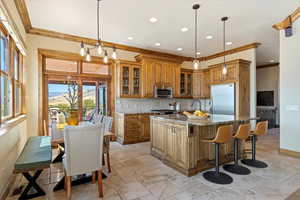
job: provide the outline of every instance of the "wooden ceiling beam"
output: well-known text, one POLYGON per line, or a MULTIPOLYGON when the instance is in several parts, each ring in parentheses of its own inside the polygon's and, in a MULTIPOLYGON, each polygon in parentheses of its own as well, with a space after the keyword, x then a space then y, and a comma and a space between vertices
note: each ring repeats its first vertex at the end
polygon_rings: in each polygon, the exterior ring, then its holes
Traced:
POLYGON ((278 23, 273 25, 272 27, 277 30, 281 30, 285 29, 290 26, 291 26, 292 23, 296 21, 296 20, 300 18, 300 7, 298 7, 294 12, 282 21, 278 23))

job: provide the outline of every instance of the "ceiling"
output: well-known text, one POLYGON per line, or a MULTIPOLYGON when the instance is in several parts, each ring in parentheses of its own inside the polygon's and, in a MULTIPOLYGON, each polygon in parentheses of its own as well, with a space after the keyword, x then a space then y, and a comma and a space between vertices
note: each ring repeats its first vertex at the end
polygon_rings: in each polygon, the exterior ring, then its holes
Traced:
MULTIPOLYGON (((282 20, 295 10, 299 5, 299 0, 201 0, 203 1, 192 0, 102 0, 100 12, 101 19, 101 38, 106 41, 112 42, 180 55, 193 57, 194 53, 194 12, 191 7, 195 3, 200 3, 198 30, 198 46, 202 56, 206 56, 217 53, 222 51, 222 28, 221 17, 228 16, 229 20, 227 24, 227 35, 226 40, 232 42, 233 44, 225 48, 230 49, 251 43, 258 42, 262 43, 257 52, 257 64, 264 64, 269 63, 273 59, 276 63, 279 59, 279 32, 272 28, 272 25, 282 20), (152 23, 148 20, 152 17, 159 19, 156 23, 152 23), (185 26, 189 29, 186 33, 180 30, 185 26), (209 40, 205 39, 207 35, 212 35, 213 39, 209 40), (160 43, 160 46, 155 46, 155 43, 160 43), (182 48, 182 51, 177 51, 177 48, 182 48), (129 40, 128 37, 133 37, 133 40, 129 40)), ((96 39, 96 0, 25 0, 28 10, 31 22, 33 27, 39 28, 96 39)))

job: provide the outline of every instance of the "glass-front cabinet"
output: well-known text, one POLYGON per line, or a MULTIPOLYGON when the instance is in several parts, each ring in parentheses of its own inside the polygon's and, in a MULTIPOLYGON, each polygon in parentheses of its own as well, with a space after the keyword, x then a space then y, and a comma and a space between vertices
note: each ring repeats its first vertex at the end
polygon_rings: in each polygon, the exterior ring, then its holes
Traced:
POLYGON ((141 70, 139 65, 129 64, 125 63, 121 63, 120 66, 120 97, 128 98, 129 97, 140 97, 141 91, 141 82, 140 84, 141 78, 141 70))
POLYGON ((183 69, 182 71, 181 69, 180 80, 180 96, 183 97, 192 97, 193 95, 192 88, 193 90, 193 71, 191 70, 183 69))

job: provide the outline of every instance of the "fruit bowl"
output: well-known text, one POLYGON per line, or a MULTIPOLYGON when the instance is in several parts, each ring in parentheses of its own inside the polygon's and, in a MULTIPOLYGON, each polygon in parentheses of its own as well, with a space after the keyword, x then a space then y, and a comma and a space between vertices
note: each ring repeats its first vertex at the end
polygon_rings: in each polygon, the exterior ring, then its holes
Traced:
POLYGON ((187 116, 188 119, 196 119, 201 120, 209 118, 210 116, 209 114, 201 111, 199 111, 198 110, 193 113, 195 114, 192 114, 188 112, 183 112, 183 114, 187 116))

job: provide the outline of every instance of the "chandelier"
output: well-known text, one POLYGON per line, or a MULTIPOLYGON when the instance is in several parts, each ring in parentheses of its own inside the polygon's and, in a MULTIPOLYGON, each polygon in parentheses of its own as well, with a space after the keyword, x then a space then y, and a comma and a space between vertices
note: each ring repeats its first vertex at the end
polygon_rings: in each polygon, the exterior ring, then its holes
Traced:
MULTIPOLYGON (((96 50, 98 55, 100 56, 103 54, 104 54, 103 58, 103 62, 107 64, 109 60, 108 55, 108 53, 101 41, 100 36, 100 1, 102 0, 96 0, 97 2, 97 43, 93 46, 86 46, 88 45, 83 43, 85 42, 81 42, 80 49, 80 54, 81 56, 85 56, 85 60, 88 62, 92 61, 91 60, 91 52, 92 50, 96 50)), ((111 56, 112 58, 112 59, 116 60, 117 58, 116 48, 114 47, 113 46, 113 51, 111 56)))

